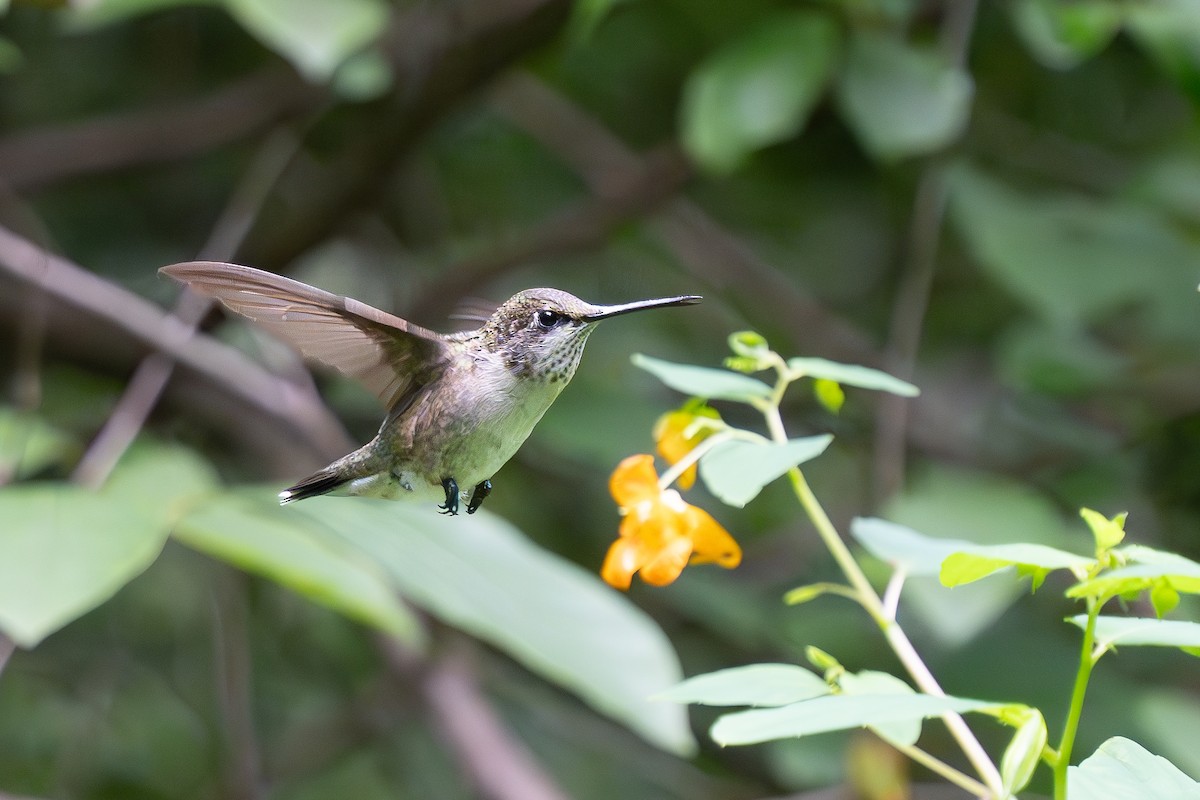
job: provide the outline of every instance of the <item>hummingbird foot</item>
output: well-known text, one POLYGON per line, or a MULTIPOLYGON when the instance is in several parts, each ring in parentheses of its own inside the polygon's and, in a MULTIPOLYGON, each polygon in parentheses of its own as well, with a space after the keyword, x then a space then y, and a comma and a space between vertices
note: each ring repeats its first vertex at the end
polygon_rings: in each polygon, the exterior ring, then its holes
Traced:
POLYGON ((492 485, 490 480, 484 480, 475 486, 472 492, 467 509, 467 514, 473 514, 479 509, 483 502, 492 490, 492 485))
POLYGON ((442 480, 442 486, 445 492, 445 503, 438 506, 442 513, 446 515, 457 515, 460 502, 460 497, 459 488, 454 478, 447 477, 442 480))

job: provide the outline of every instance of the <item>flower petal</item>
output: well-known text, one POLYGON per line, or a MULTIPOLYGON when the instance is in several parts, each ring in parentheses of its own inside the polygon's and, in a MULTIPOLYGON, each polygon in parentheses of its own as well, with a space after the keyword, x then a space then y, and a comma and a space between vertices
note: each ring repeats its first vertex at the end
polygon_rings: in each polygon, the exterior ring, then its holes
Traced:
POLYGON ((680 537, 669 540, 664 547, 653 554, 650 558, 641 568, 640 573, 643 580, 648 583, 657 586, 665 586, 677 579, 687 564, 693 548, 692 541, 686 538, 680 537))
MULTIPOLYGON (((700 427, 689 436, 687 434, 699 417, 720 420, 716 411, 702 403, 697 404, 693 402, 681 409, 666 413, 659 418, 654 426, 653 433, 658 454, 669 464, 673 465, 682 459, 702 441, 712 434, 712 429, 700 427)), ((694 484, 696 476, 696 466, 691 466, 680 475, 676 482, 681 489, 687 490, 694 484)))
POLYGON ((693 464, 686 469, 680 475, 675 482, 681 490, 688 490, 694 485, 697 474, 697 465, 693 464))
POLYGON ((613 542, 608 551, 600 573, 603 580, 617 589, 629 590, 633 574, 638 570, 644 557, 643 549, 638 541, 632 538, 621 538, 613 542))
POLYGON ((740 547, 730 534, 707 512, 700 508, 690 505, 685 513, 688 520, 689 532, 694 548, 692 563, 715 563, 726 568, 734 568, 741 562, 742 554, 740 547))
POLYGON ((610 477, 610 493, 620 507, 627 509, 644 500, 656 497, 659 493, 658 476, 653 464, 653 456, 646 454, 635 454, 622 460, 610 477))

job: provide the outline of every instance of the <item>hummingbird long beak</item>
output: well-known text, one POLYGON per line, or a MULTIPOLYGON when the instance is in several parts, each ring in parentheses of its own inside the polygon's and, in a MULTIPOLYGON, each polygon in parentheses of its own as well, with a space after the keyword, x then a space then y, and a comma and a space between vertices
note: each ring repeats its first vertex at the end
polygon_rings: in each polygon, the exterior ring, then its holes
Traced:
POLYGON ((646 309, 690 305, 696 304, 702 301, 702 296, 689 295, 666 298, 651 299, 631 302, 622 304, 602 306, 594 306, 595 311, 582 317, 585 321, 594 322, 620 315, 646 309))

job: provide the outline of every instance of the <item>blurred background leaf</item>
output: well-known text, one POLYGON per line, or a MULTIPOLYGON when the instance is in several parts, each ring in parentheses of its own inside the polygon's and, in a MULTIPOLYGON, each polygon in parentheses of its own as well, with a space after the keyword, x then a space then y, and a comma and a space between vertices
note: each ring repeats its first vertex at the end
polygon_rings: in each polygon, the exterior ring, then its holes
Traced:
POLYGON ((748 155, 766 145, 789 139, 800 132, 830 79, 838 54, 839 40, 836 25, 828 16, 808 11, 776 13, 719 50, 694 72, 685 88, 681 123, 683 143, 699 164, 723 173, 737 167, 748 155))
POLYGON ((0 631, 22 646, 33 647, 48 635, 103 602, 155 560, 171 528, 186 507, 212 490, 212 474, 208 466, 184 451, 132 451, 103 492, 65 484, 30 484, 7 488, 0 496, 0 582, 0 631))

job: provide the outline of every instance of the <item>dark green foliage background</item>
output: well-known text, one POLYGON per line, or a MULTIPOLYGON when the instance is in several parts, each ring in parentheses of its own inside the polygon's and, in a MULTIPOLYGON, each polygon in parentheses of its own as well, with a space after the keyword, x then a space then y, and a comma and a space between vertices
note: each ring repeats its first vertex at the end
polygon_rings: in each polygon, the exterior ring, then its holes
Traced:
MULTIPOLYGON (((732 330, 758 329, 781 354, 821 356, 908 373, 920 387, 898 452, 878 431, 896 423, 896 407, 855 389, 837 418, 798 394, 785 411, 792 434, 834 432, 834 446, 805 470, 840 527, 862 513, 887 516, 929 533, 990 541, 1043 541, 1087 553, 1090 539, 1075 510, 1129 511, 1130 539, 1200 558, 1200 295, 1200 13, 1185 0, 728 2, 717 0, 470 0, 340 5, 360 34, 313 62, 335 25, 311 17, 339 3, 235 0, 194 4, 108 0, 88 9, 15 1, 0 20, 0 224, 111 282, 166 307, 177 293, 155 269, 198 256, 238 186, 263 189, 239 248, 220 256, 293 275, 440 329, 461 296, 502 299, 522 287, 552 285, 602 303, 685 292, 706 295, 702 307, 610 322, 593 338, 579 375, 503 473, 487 506, 547 549, 596 572, 618 525, 606 477, 624 455, 650 451, 653 419, 680 400, 627 362, 632 351, 716 366, 732 330), (254 182, 254 166, 271 145, 292 154, 278 181, 254 182), (921 333, 911 366, 904 331, 921 333), (692 104, 707 80, 716 100, 692 104)), ((719 751, 706 740, 709 711, 691 711, 702 753, 691 761, 661 752, 492 648, 431 620, 429 661, 390 670, 370 629, 170 540, 158 560, 104 604, 8 662, 0 678, 0 794, 63 798, 358 797, 467 798, 477 793, 422 694, 437 665, 464 663, 509 732, 570 798, 750 798, 776 796, 841 781, 840 737, 719 751)), ((896 668, 863 614, 833 597, 792 609, 779 601, 789 587, 834 577, 834 569, 782 484, 741 510, 722 507, 699 487, 688 496, 728 526, 746 550, 738 571, 690 568, 674 587, 630 592, 670 636, 687 674, 758 661, 801 662, 805 645, 819 645, 851 668, 896 668)), ((70 286, 43 296, 9 267, 15 256, 0 247, 0 358, 10 443, 43 423, 61 432, 42 460, 0 441, 0 465, 33 482, 64 482, 149 348, 124 330, 120 309, 106 319, 76 310, 70 286)), ((1074 669, 1078 631, 1060 620, 1078 611, 1051 581, 1037 594, 970 603, 927 586, 903 620, 949 693, 1039 705, 1056 737, 1074 669)), ((217 381, 180 367, 143 435, 195 449, 227 483, 285 483, 341 453, 288 417, 239 400, 217 381)), ((1200 775, 1196 664, 1179 654, 1129 650, 1104 661, 1094 678, 1077 754, 1121 733, 1200 775)), ((380 413, 359 389, 321 373, 318 387, 356 442, 373 436, 380 413)), ((214 312, 204 327, 237 346, 262 349, 214 312)), ((1004 733, 982 725, 982 738, 999 754, 1004 733)), ((942 753, 944 733, 929 725, 930 749, 942 753)))

